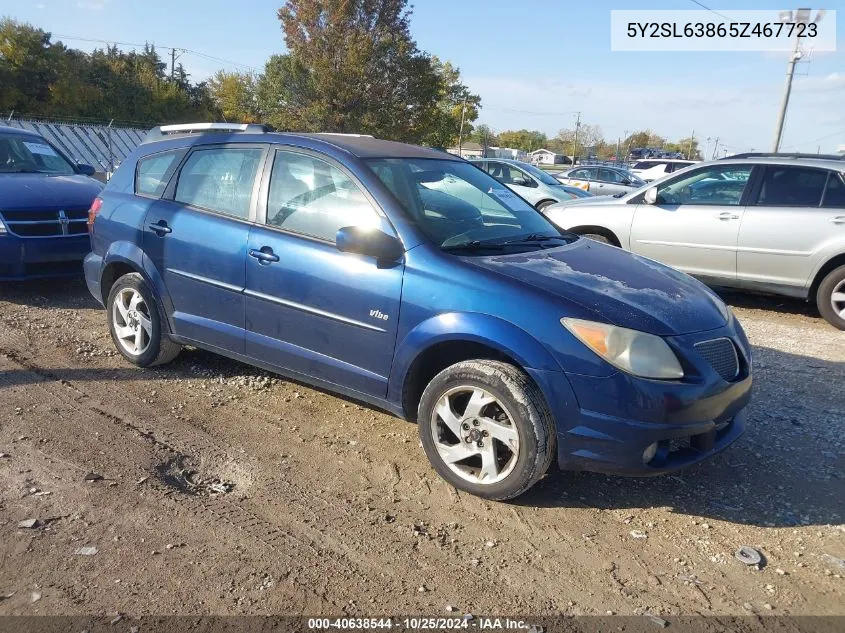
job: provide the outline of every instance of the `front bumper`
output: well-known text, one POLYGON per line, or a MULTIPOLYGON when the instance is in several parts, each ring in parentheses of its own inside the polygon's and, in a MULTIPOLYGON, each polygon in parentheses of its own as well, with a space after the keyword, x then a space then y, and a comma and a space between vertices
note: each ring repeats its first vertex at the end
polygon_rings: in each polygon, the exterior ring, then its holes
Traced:
POLYGON ((710 366, 691 355, 685 381, 661 381, 638 378, 621 372, 603 378, 556 372, 530 372, 546 394, 556 421, 558 464, 561 469, 590 471, 624 475, 647 476, 674 471, 702 461, 725 449, 744 432, 752 388, 750 347, 741 329, 732 325, 719 330, 671 339, 669 344, 688 350, 695 342, 720 337, 732 338, 740 358, 740 374, 731 381, 723 380, 710 366), (644 453, 653 444, 657 445, 653 457, 645 462, 644 453))
POLYGON ((90 252, 90 239, 87 234, 64 236, 27 238, 8 233, 0 236, 0 281, 11 281, 49 277, 76 276, 82 273, 81 263, 86 253, 90 252))

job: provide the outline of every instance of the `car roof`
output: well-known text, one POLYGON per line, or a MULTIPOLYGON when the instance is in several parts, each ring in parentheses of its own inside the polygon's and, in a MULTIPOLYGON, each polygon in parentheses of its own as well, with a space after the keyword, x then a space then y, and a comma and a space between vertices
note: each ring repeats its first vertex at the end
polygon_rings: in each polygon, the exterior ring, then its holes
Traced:
POLYGON ((651 157, 643 158, 640 162, 652 161, 655 162, 691 162, 702 162, 694 159, 681 159, 673 158, 651 157))
MULTIPOLYGON (((263 126, 243 125, 241 130, 205 129, 200 133, 190 132, 180 133, 177 126, 163 126, 177 130, 163 136, 155 127, 141 147, 149 150, 142 154, 157 152, 163 147, 169 148, 224 143, 273 143, 305 146, 313 149, 328 148, 340 149, 361 159, 382 158, 423 158, 460 161, 464 159, 439 150, 403 143, 374 138, 368 135, 331 133, 278 132, 262 131, 263 126)), ((198 124, 184 125, 186 130, 198 124)))
POLYGON ((33 131, 16 128, 0 125, 0 134, 5 134, 17 136, 26 136, 40 139, 44 139, 41 135, 33 131))
POLYGON ((845 172, 845 158, 823 157, 818 158, 812 157, 797 157, 787 155, 783 156, 765 156, 733 158, 729 157, 712 161, 708 161, 709 164, 734 164, 757 165, 763 164, 768 165, 783 165, 794 166, 815 167, 825 169, 832 169, 845 172))

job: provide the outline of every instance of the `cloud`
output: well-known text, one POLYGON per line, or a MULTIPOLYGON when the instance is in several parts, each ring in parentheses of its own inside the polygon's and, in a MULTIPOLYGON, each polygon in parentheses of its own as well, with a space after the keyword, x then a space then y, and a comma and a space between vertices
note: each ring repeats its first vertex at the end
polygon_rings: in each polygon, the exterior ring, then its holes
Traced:
POLYGON ((108 5, 111 0, 78 0, 77 7, 85 10, 98 11, 102 10, 108 5))
POLYGON ((38 3, 40 4, 36 4, 35 7, 37 10, 41 10, 45 9, 45 6, 46 5, 38 3))

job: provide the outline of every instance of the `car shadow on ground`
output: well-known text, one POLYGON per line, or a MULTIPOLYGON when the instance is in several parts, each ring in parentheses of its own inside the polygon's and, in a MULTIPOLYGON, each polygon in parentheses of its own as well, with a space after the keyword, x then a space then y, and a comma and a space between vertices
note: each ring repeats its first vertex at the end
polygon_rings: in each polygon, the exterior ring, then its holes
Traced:
POLYGON ((768 311, 809 317, 822 320, 814 304, 805 300, 790 297, 752 293, 723 288, 713 288, 723 301, 730 306, 738 308, 768 311))
POLYGON ((548 476, 516 502, 521 505, 547 507, 592 507, 606 509, 669 507, 675 512, 693 516, 767 527, 789 527, 801 525, 825 525, 845 522, 845 443, 842 438, 845 418, 845 362, 832 362, 758 346, 754 348, 755 358, 754 392, 745 434, 723 452, 704 462, 673 474, 649 478, 632 478, 552 470, 548 476))
POLYGON ((0 282, 0 301, 42 308, 75 309, 102 308, 92 296, 88 290, 82 275, 76 277, 41 279, 19 282, 0 282))

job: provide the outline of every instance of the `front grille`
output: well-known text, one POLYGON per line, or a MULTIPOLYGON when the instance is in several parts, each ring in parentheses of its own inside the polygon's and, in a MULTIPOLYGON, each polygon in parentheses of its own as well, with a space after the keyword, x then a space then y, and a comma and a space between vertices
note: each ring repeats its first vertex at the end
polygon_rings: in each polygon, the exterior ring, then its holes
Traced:
POLYGON ((729 338, 720 338, 701 342, 695 344, 695 348, 699 353, 708 363, 724 380, 729 381, 733 380, 739 375, 739 361, 735 345, 729 338))
POLYGON ((88 208, 77 209, 20 211, 0 211, 0 217, 10 232, 21 237, 46 237, 83 234, 87 232, 87 220, 88 208))

